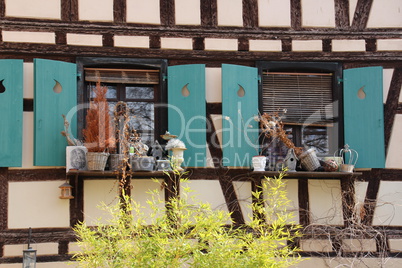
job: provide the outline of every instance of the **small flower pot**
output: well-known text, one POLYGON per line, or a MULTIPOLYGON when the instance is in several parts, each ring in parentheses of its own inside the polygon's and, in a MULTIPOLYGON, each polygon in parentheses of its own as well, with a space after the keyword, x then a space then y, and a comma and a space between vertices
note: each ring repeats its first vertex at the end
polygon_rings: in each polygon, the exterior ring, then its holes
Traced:
POLYGON ((252 159, 252 163, 254 171, 265 171, 266 161, 266 157, 264 156, 254 156, 252 159))

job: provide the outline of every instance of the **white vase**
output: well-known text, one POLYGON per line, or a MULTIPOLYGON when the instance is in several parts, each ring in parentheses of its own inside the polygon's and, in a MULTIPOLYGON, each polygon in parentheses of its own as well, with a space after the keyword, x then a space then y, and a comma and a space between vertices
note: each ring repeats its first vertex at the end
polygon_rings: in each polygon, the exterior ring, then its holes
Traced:
POLYGON ((254 156, 252 159, 252 164, 255 172, 256 171, 265 171, 266 161, 266 157, 264 156, 254 156))
POLYGON ((170 149, 172 152, 172 165, 173 169, 178 169, 176 170, 182 171, 183 169, 181 166, 184 160, 184 150, 186 150, 186 148, 174 148, 170 149))

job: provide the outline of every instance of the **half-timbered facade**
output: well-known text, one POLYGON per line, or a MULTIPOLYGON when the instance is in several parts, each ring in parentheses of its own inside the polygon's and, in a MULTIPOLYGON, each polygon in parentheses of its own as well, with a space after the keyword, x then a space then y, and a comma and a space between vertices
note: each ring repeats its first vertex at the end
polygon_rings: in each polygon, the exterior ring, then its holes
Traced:
MULTIPOLYGON (((355 173, 303 172, 288 173, 287 182, 288 192, 297 215, 295 220, 305 227, 305 235, 298 243, 304 255, 312 258, 299 266, 346 264, 352 267, 357 259, 370 267, 396 267, 401 264, 402 238, 402 152, 402 30, 402 0, 396 0, 53 0, 0 0, 0 267, 19 267, 30 226, 38 255, 39 267, 65 267, 76 249, 74 234, 71 229, 79 220, 90 222, 103 214, 96 207, 101 201, 112 203, 117 201, 118 185, 115 174, 65 172, 65 139, 60 133, 63 129, 63 113, 70 119, 73 133, 79 138, 85 122, 85 106, 91 98, 90 86, 99 79, 111 89, 108 97, 111 104, 125 100, 138 114, 132 123, 149 144, 167 130, 179 136, 187 146, 184 165, 190 170, 191 186, 203 201, 210 202, 215 208, 230 211, 236 223, 246 222, 251 212, 246 205, 252 202, 251 190, 257 188, 263 175, 273 175, 277 172, 251 172, 250 162, 259 141, 258 124, 252 118, 270 107, 291 107, 303 122, 288 123, 294 142, 299 145, 310 144, 320 150, 320 157, 331 156, 346 143, 359 152, 355 173), (278 86, 282 78, 298 87, 276 92, 286 97, 269 96, 267 88, 278 86), (59 199, 59 186, 67 180, 73 187, 74 200, 59 199), (307 92, 312 92, 313 101, 301 103, 307 92), (298 91, 297 97, 291 94, 301 88, 302 81, 306 81, 306 91, 298 91), (307 107, 317 111, 304 117, 302 113, 307 107), (267 102, 269 98, 283 101, 284 105, 267 102), (347 233, 354 227, 362 232, 347 233), (363 260, 358 256, 371 256, 363 260), (322 143, 313 140, 318 136, 322 143), (321 94, 325 87, 327 95, 321 94)), ((145 200, 147 189, 159 188, 149 176, 164 178, 162 173, 138 173, 131 176, 129 193, 135 200, 145 200)), ((281 160, 272 153, 270 160, 274 168, 281 160)), ((167 199, 172 192, 160 190, 161 195, 167 199)))

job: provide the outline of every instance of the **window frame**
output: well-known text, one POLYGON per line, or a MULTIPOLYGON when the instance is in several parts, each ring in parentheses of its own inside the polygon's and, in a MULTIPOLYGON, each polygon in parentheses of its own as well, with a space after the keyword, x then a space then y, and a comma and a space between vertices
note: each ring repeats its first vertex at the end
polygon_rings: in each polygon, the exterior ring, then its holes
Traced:
MULTIPOLYGON (((77 84, 77 104, 84 104, 89 101, 89 96, 87 96, 86 86, 84 77, 84 68, 114 68, 118 69, 125 68, 133 69, 135 68, 142 69, 147 68, 157 70, 159 70, 159 83, 158 87, 159 95, 154 98, 159 101, 154 103, 155 111, 155 138, 160 142, 162 142, 160 135, 166 131, 168 126, 167 105, 167 85, 166 81, 167 67, 168 63, 166 59, 153 59, 131 58, 118 58, 96 57, 78 57, 76 62, 78 79, 77 84)), ((77 116, 77 122, 78 138, 82 140, 82 131, 85 126, 85 121, 86 109, 78 109, 77 116)))
MULTIPOLYGON (((262 100, 263 86, 262 79, 263 75, 263 71, 282 72, 296 70, 310 72, 324 72, 333 73, 332 84, 332 96, 334 104, 336 103, 339 105, 334 105, 334 114, 339 115, 334 117, 334 123, 338 123, 338 147, 343 145, 344 141, 343 107, 343 100, 342 73, 342 64, 337 62, 293 62, 271 61, 256 61, 256 67, 258 68, 259 80, 258 92, 259 100, 258 106, 261 114, 263 111, 263 98, 262 100)), ((298 141, 302 139, 301 129, 296 131, 294 139, 296 146, 300 146, 298 141)))

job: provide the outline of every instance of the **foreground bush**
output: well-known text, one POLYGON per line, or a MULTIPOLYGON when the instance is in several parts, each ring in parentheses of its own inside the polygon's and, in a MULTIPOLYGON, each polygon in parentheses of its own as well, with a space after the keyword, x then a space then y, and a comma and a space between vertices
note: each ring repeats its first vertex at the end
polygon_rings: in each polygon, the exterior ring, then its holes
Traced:
POLYGON ((80 267, 170 267, 207 267, 211 268, 238 267, 287 267, 300 261, 300 257, 291 242, 300 235, 298 231, 300 227, 291 222, 292 213, 286 211, 289 205, 281 174, 279 178, 265 180, 261 191, 253 193, 254 197, 261 200, 263 192, 265 197, 263 201, 253 203, 252 208, 257 216, 245 226, 226 225, 231 221, 230 214, 224 211, 212 210, 209 204, 199 202, 190 204, 188 201, 190 189, 186 188, 182 189, 181 198, 173 198, 165 205, 165 201, 160 199, 158 191, 150 192, 150 196, 147 202, 153 213, 144 214, 142 205, 125 196, 116 206, 109 206, 103 205, 103 209, 109 212, 112 218, 105 224, 99 221, 96 227, 88 227, 85 222, 81 223, 74 228, 81 251, 74 256, 80 267))

